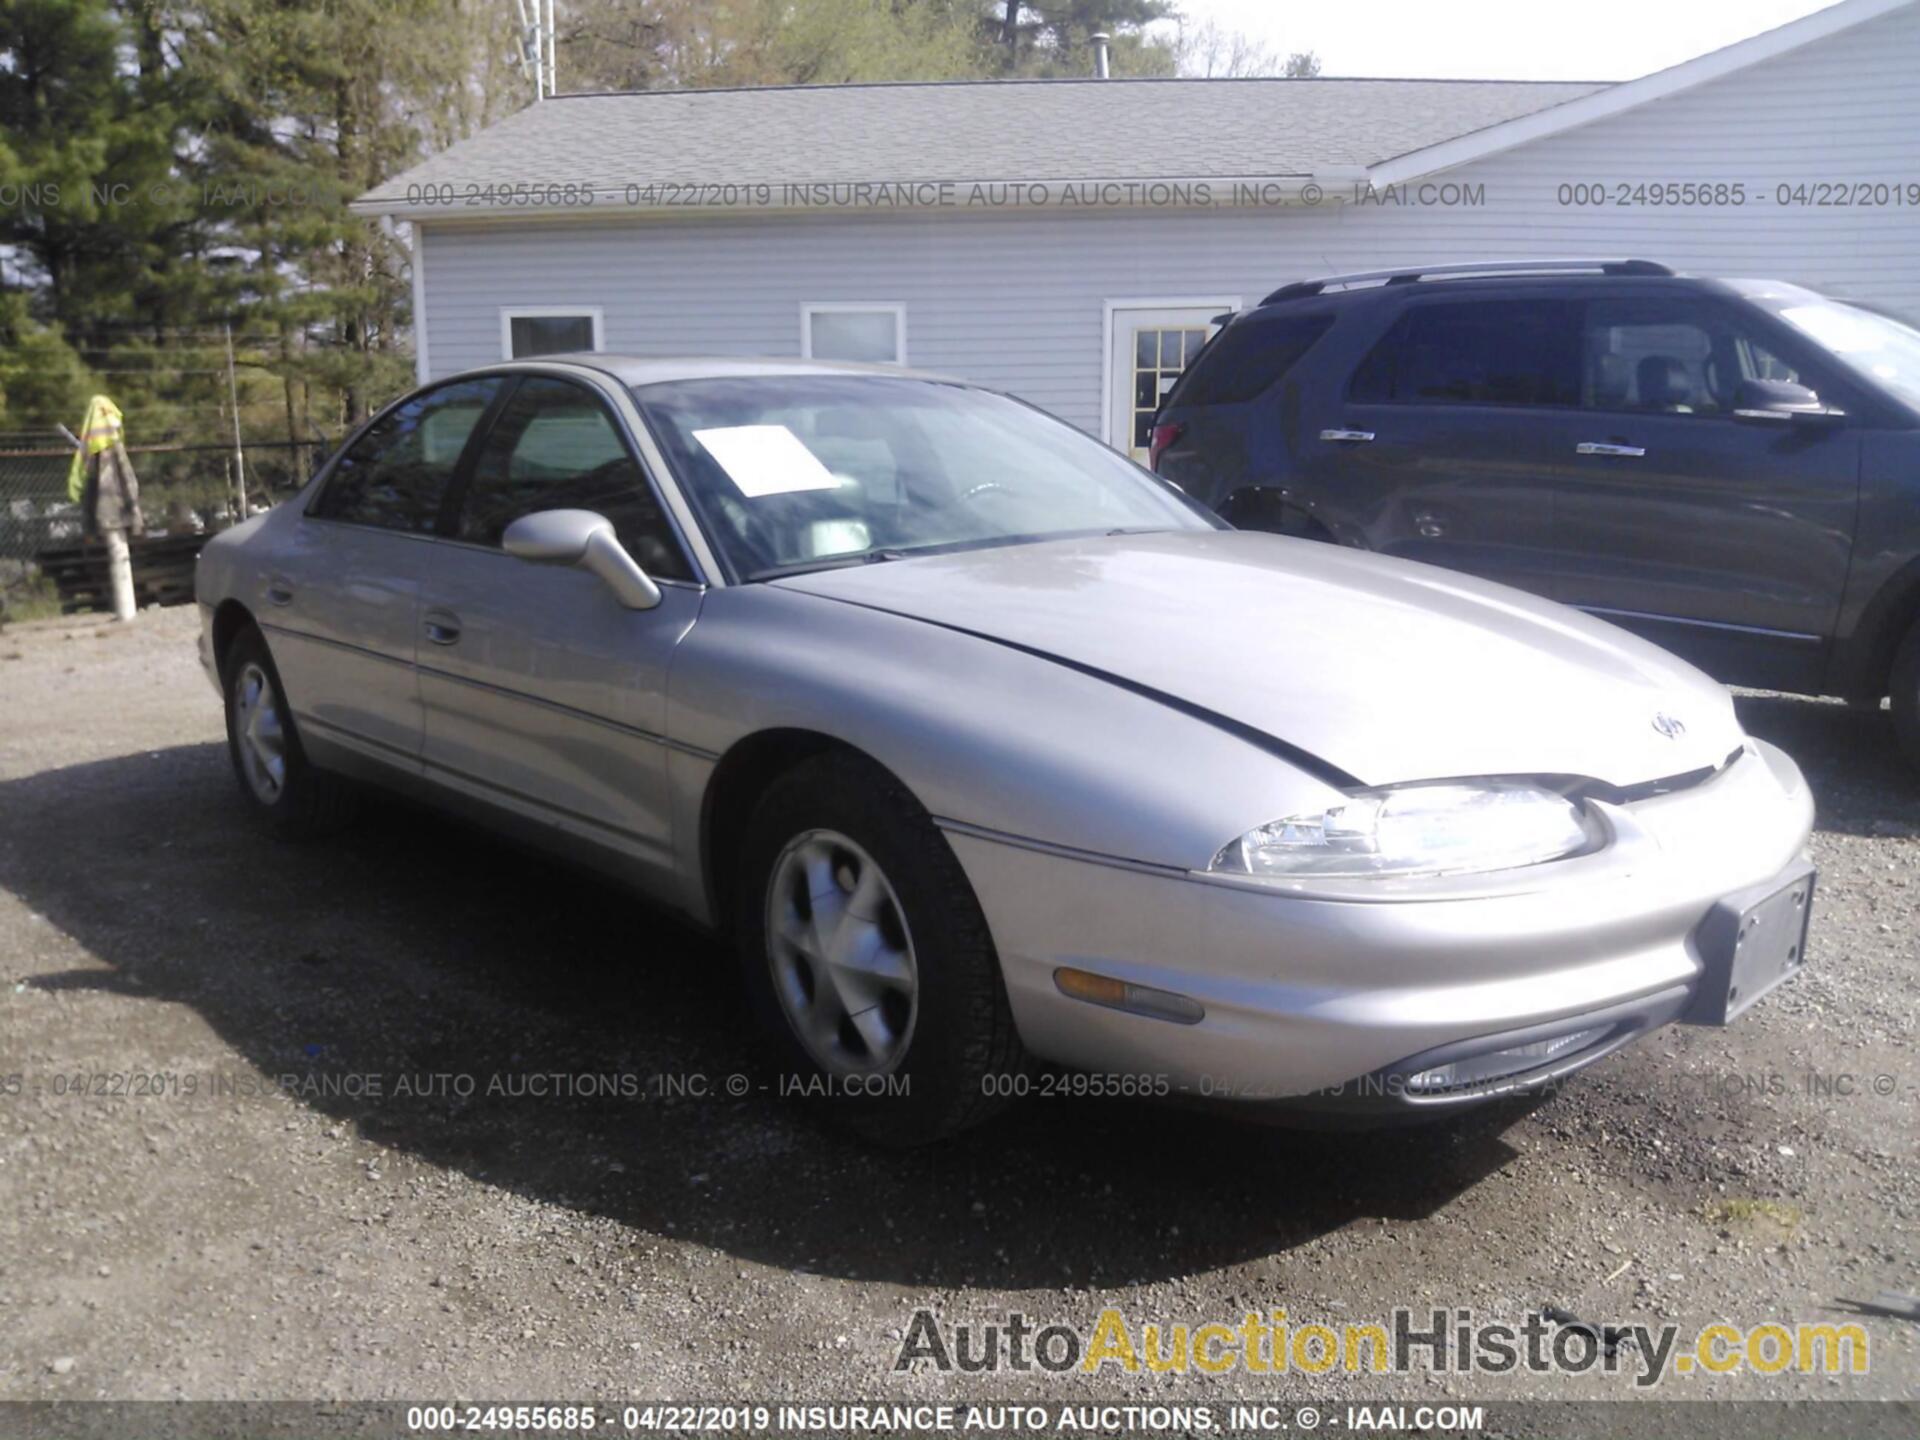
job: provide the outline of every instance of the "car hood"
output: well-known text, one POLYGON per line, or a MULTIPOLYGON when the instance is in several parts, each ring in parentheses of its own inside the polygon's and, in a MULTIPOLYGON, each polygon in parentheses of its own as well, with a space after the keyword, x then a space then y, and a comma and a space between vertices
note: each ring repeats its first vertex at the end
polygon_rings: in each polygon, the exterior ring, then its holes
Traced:
POLYGON ((957 629, 1102 675, 1283 742, 1368 785, 1481 775, 1575 775, 1627 787, 1721 764, 1743 740, 1727 691, 1691 666, 1628 633, 1570 609, 1452 572, 1318 543, 1245 532, 1206 531, 1064 540, 903 559, 783 578, 775 585, 957 629))

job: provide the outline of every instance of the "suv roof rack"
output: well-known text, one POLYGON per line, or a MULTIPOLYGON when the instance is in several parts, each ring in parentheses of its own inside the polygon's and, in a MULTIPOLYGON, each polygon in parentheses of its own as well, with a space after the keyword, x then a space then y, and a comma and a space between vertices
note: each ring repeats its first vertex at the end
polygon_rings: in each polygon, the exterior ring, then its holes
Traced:
POLYGON ((1391 285, 1416 283, 1430 277, 1500 276, 1509 274, 1584 273, 1617 276, 1673 276, 1676 272, 1660 262, 1632 258, 1558 259, 1472 262, 1349 273, 1293 282, 1263 297, 1261 305, 1320 294, 1329 287, 1371 283, 1391 285))

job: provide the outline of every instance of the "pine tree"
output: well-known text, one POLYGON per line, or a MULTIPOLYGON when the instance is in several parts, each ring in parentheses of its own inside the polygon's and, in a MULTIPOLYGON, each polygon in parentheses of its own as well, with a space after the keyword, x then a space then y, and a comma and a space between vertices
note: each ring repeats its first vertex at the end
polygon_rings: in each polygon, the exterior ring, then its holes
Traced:
POLYGON ((233 270, 237 306, 280 352, 270 367, 286 381, 289 418, 332 432, 355 423, 411 379, 405 341, 411 320, 407 249, 398 234, 348 210, 350 200, 492 117, 493 104, 477 81, 500 81, 503 26, 452 0, 205 0, 180 12, 183 77, 202 102, 203 142, 192 169, 212 219, 243 264, 233 270), (301 413, 314 395, 338 398, 332 413, 301 413))

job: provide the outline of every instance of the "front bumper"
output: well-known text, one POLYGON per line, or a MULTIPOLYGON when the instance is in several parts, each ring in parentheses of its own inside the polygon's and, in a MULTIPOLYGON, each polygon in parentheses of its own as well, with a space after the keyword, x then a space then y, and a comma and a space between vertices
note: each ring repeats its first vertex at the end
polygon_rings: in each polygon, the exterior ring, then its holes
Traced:
POLYGON ((1682 1015, 1702 985, 1701 927, 1722 899, 1782 876, 1798 862, 1812 827, 1812 799, 1794 762, 1773 746, 1752 740, 1738 757, 1707 782, 1625 806, 1597 806, 1614 837, 1594 854, 1506 873, 1326 897, 1241 881, 1096 861, 955 828, 948 835, 979 896, 997 945, 1016 1022, 1026 1046, 1042 1059, 1084 1070, 1151 1081, 1155 1091, 1215 1099, 1418 1109, 1446 1108, 1551 1081, 1682 1015), (1603 1027, 1605 1033, 1500 1084, 1420 1098, 1397 1082, 1448 1057, 1603 1027), (1054 981, 1063 966, 1190 998, 1205 1010, 1197 1023, 1176 1023, 1068 998, 1054 981))

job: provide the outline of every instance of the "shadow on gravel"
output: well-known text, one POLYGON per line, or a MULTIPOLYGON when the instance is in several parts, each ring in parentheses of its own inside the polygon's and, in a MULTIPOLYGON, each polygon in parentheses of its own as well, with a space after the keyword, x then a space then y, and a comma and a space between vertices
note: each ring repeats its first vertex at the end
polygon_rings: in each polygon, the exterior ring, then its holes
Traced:
POLYGON ((1817 828, 1823 831, 1871 836, 1920 834, 1920 777, 1901 755, 1887 712, 1861 713, 1840 702, 1772 694, 1738 694, 1735 707, 1746 731, 1781 747, 1799 763, 1815 794, 1817 828))
MULTIPOLYGON (((299 849, 261 840, 240 810, 222 746, 200 745, 74 767, 0 785, 0 882, 110 967, 36 976, 39 988, 102 991, 193 1007, 236 1052, 228 1082, 286 1076, 302 1102, 396 1151, 541 1199, 784 1268, 918 1285, 1119 1285, 1181 1276, 1272 1255, 1359 1220, 1423 1218, 1515 1156, 1499 1134, 1520 1112, 1501 1108, 1449 1124, 1357 1137, 1286 1131, 1142 1103, 1031 1100, 958 1142, 904 1155, 872 1152, 823 1127, 801 1102, 777 1098, 726 979, 730 959, 713 943, 612 887, 438 817, 384 804, 341 838, 299 849), (729 1098, 726 1080, 751 1075, 747 1097, 729 1098), (705 1085, 706 1096, 669 1093, 674 1086, 705 1085)), ((280 1115, 259 1098, 198 1097, 194 1123, 256 1125, 263 1146, 286 1143, 280 1115)))

